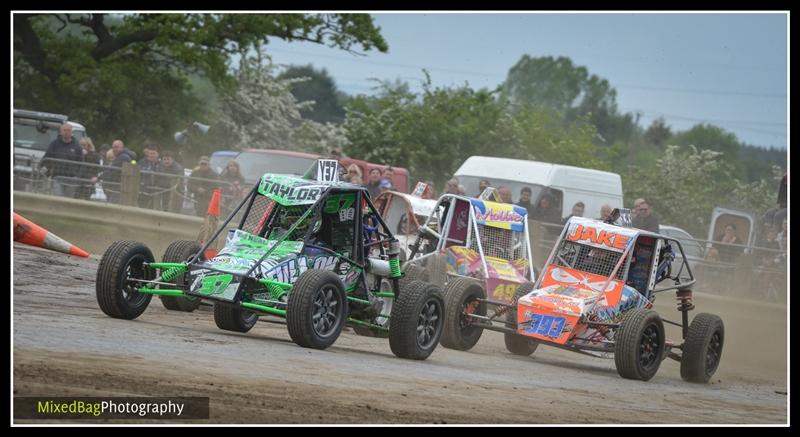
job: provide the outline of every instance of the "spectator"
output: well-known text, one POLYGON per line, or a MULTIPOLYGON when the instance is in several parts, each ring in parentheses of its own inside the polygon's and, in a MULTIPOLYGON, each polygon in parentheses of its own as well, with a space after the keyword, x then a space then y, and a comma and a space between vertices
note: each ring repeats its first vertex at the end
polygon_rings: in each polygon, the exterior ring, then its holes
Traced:
POLYGON ((84 161, 87 165, 82 168, 81 175, 81 183, 79 195, 76 197, 88 200, 90 199, 95 190, 94 183, 90 181, 99 174, 99 168, 90 164, 100 165, 101 161, 101 155, 95 151, 95 147, 92 141, 89 137, 85 137, 80 140, 79 144, 81 145, 84 157, 84 161))
POLYGON ((195 209, 196 215, 203 217, 206 213, 211 199, 213 190, 218 187, 215 181, 219 178, 217 174, 209 165, 209 158, 203 155, 198 162, 198 166, 194 168, 190 176, 191 178, 188 185, 189 190, 194 196, 195 209), (207 179, 205 180, 197 180, 199 179, 207 179))
POLYGON ((380 193, 385 193, 383 192, 389 191, 393 189, 391 181, 387 179, 382 179, 379 185, 380 193))
POLYGON ((487 188, 490 186, 489 182, 486 180, 482 180, 480 181, 479 182, 479 187, 478 194, 474 197, 479 198, 480 196, 485 190, 487 188))
POLYGON ((358 174, 354 174, 350 176, 349 182, 352 184, 359 185, 363 185, 363 181, 361 175, 358 174))
POLYGON ((718 245, 713 245, 718 248, 719 258, 721 262, 734 263, 742 252, 742 248, 730 245, 739 244, 743 244, 736 234, 736 227, 732 222, 731 224, 726 225, 723 234, 717 237, 716 241, 723 243, 718 245))
POLYGON ((758 245, 764 249, 761 251, 760 258, 760 267, 771 267, 775 264, 779 256, 779 252, 781 249, 778 237, 778 233, 775 228, 771 228, 765 232, 766 234, 763 241, 758 245))
POLYGON ((48 159, 73 161, 78 162, 84 162, 84 152, 78 142, 72 135, 73 128, 70 124, 65 122, 60 129, 60 134, 50 143, 48 148, 42 159, 42 171, 52 178, 52 193, 57 196, 77 197, 78 191, 78 185, 74 179, 80 176, 81 169, 80 165, 72 165, 68 163, 56 161, 47 161, 48 159))
POLYGON ((638 209, 641 204, 646 202, 646 200, 642 198, 638 198, 634 201, 632 211, 632 219, 635 218, 638 214, 638 209))
POLYGON ((366 187, 369 191, 370 197, 374 199, 381 192, 379 187, 381 179, 381 173, 380 169, 376 168, 369 169, 369 178, 366 187))
POLYGON ((391 181, 389 182, 393 182, 394 171, 393 167, 389 166, 388 166, 383 169, 382 174, 382 179, 385 179, 391 181))
POLYGON ((529 217, 533 213, 534 207, 530 202, 532 193, 531 187, 526 186, 521 189, 520 194, 520 200, 516 205, 520 206, 524 208, 528 211, 529 217))
POLYGON ((447 181, 445 189, 445 193, 458 195, 458 188, 459 182, 458 178, 454 177, 447 181))
POLYGON ((639 199, 634 203, 635 209, 634 216, 632 219, 632 226, 636 228, 657 233, 660 232, 659 222, 655 215, 653 214, 648 202, 644 199, 639 199))
POLYGON ((583 202, 579 201, 573 205, 571 213, 568 217, 563 220, 562 224, 566 224, 567 221, 572 217, 583 217, 585 208, 585 206, 583 202))
POLYGON ((458 186, 458 194, 464 196, 466 195, 466 190, 464 186, 460 184, 458 186))
POLYGON ((600 220, 606 220, 610 215, 613 211, 613 209, 610 205, 606 204, 605 204, 601 206, 599 221, 600 220))
POLYGON ((788 250, 788 223, 786 218, 783 218, 781 225, 781 232, 777 235, 778 242, 780 246, 780 250, 784 251, 784 252, 788 250))
POLYGON ((179 163, 175 161, 173 153, 167 150, 163 154, 161 162, 161 172, 170 176, 162 176, 158 185, 165 191, 161 198, 161 210, 178 213, 182 211, 182 199, 185 191, 184 174, 184 169, 179 163), (174 197, 176 201, 170 201, 174 197), (175 195, 172 194, 174 189, 175 195))
POLYGON ((359 179, 363 180, 363 176, 362 172, 360 168, 357 164, 353 163, 347 167, 347 181, 353 183, 352 180, 353 177, 358 176, 359 179))
POLYGON ((540 197, 539 201, 530 218, 534 220, 546 223, 561 224, 561 215, 560 213, 554 204, 554 200, 551 194, 546 193, 540 197))
POLYGON ((97 151, 101 159, 100 160, 99 164, 104 165, 110 165, 110 161, 107 162, 107 158, 108 154, 111 150, 111 146, 105 143, 101 145, 97 151))
POLYGON ((158 148, 153 144, 147 144, 144 149, 144 158, 139 164, 141 173, 140 178, 140 187, 138 203, 140 207, 151 209, 155 207, 161 207, 161 199, 160 192, 164 190, 159 186, 160 178, 156 173, 161 173, 158 148))
POLYGON ((720 255, 718 250, 716 247, 713 247, 709 248, 704 258, 705 261, 711 263, 719 263, 720 261, 720 255))
POLYGON ((504 203, 512 204, 513 202, 512 197, 512 193, 510 188, 505 186, 502 186, 497 189, 497 194, 500 198, 500 200, 504 203))
MULTIPOLYGON (((104 169, 97 178, 103 180, 103 189, 107 197, 108 203, 119 203, 120 193, 121 169, 124 163, 134 161, 134 156, 130 150, 125 147, 123 141, 118 139, 112 142, 111 150, 107 158, 112 168, 104 169)), ((96 182, 96 178, 93 178, 92 182, 96 182)))
POLYGON ((220 180, 227 183, 222 183, 222 205, 227 212, 232 211, 242 198, 244 194, 244 188, 245 180, 240 171, 240 167, 238 162, 230 159, 220 175, 220 180))

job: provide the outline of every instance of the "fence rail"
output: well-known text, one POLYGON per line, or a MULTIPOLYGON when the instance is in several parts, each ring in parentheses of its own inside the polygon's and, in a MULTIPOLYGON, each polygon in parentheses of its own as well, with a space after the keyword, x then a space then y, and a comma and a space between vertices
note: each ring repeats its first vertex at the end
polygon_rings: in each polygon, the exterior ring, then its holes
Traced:
POLYGON ((143 171, 138 165, 126 163, 121 167, 48 158, 35 163, 25 162, 14 167, 14 190, 28 192, 138 207, 189 215, 204 216, 214 188, 221 188, 221 212, 224 216, 232 209, 250 188, 222 180, 201 178, 170 173, 143 171))

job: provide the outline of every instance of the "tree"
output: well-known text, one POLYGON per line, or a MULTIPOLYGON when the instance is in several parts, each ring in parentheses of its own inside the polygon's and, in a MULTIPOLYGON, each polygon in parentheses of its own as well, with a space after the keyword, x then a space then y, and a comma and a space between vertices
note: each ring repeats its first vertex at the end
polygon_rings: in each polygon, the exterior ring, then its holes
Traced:
POLYGON ((677 226, 685 229, 696 236, 703 236, 707 234, 713 208, 718 206, 734 208, 750 212, 759 217, 769 206, 774 206, 774 189, 775 181, 772 177, 749 184, 733 177, 733 167, 723 159, 721 152, 689 146, 669 145, 657 161, 655 169, 640 169, 631 173, 622 175, 624 191, 627 199, 646 198, 653 208, 661 223, 677 226))
POLYGON ((299 82, 293 83, 290 89, 295 98, 300 101, 314 101, 313 108, 300 110, 301 115, 305 118, 322 123, 343 123, 345 113, 340 100, 340 96, 334 81, 329 75, 326 69, 315 70, 311 64, 306 66, 291 66, 278 76, 280 79, 303 78, 308 79, 301 83, 299 82))
POLYGON ((346 141, 341 127, 305 119, 301 115, 301 111, 313 106, 313 102, 299 102, 289 89, 293 86, 308 79, 278 79, 274 75, 275 66, 268 62, 264 63, 257 59, 245 59, 234 76, 239 87, 234 91, 221 96, 221 108, 217 116, 222 129, 226 132, 228 143, 235 148, 269 148, 299 150, 321 153, 327 152, 330 148, 343 146, 346 141))
POLYGON ((693 145, 700 149, 706 149, 720 152, 722 159, 731 164, 736 166, 738 170, 741 166, 739 162, 739 153, 741 146, 735 134, 728 132, 721 128, 710 124, 697 124, 688 130, 676 133, 670 140, 670 143, 677 145, 693 145))
POLYGON ((474 90, 465 85, 460 87, 432 87, 429 78, 420 94, 411 93, 406 83, 383 84, 376 97, 355 96, 348 105, 345 126, 350 144, 347 150, 350 156, 409 168, 414 179, 430 180, 441 186, 467 157, 475 155, 543 160, 549 162, 604 168, 604 164, 593 156, 594 149, 591 140, 595 133, 594 128, 582 119, 565 125, 557 112, 539 108, 525 108, 511 112, 508 105, 496 99, 494 93, 485 89, 474 90))
POLYGON ((170 142, 174 131, 182 128, 193 119, 208 119, 211 111, 193 96, 187 75, 206 77, 218 89, 228 93, 237 86, 229 69, 234 56, 248 56, 273 38, 291 41, 308 41, 354 52, 356 47, 385 51, 389 48, 368 14, 93 14, 14 14, 14 106, 67 114, 72 118, 86 123, 89 131, 107 141, 124 135, 128 143, 140 143, 146 140, 170 142))
POLYGON ((659 117, 652 122, 645 133, 645 139, 650 143, 658 147, 662 147, 671 136, 672 138, 672 132, 670 128, 663 117, 659 117))
POLYGON ((610 145, 618 141, 628 141, 635 128, 633 117, 629 114, 619 114, 616 105, 616 91, 607 80, 588 72, 584 66, 575 66, 568 57, 531 57, 524 54, 519 61, 510 69, 506 79, 501 86, 501 99, 509 101, 514 106, 531 106, 549 109, 562 114, 567 122, 586 116, 596 127, 600 144, 610 145))

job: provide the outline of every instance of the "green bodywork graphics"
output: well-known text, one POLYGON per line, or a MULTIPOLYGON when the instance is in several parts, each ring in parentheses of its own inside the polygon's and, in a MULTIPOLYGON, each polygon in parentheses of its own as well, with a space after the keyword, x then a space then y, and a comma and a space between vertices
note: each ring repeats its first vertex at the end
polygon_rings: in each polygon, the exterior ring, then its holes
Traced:
POLYGON ((258 188, 258 192, 267 197, 284 206, 295 205, 312 204, 316 202, 322 194, 329 186, 316 182, 289 176, 269 175, 265 175, 262 179, 258 188))

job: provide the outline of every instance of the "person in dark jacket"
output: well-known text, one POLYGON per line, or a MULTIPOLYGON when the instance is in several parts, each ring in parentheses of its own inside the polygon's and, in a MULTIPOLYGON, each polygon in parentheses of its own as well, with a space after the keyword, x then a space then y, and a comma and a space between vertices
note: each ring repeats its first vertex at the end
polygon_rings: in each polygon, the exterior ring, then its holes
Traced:
POLYGON ((141 172, 140 181, 139 197, 138 202, 140 207, 149 209, 160 208, 162 203, 161 198, 161 192, 164 191, 159 185, 160 177, 153 173, 161 173, 161 167, 159 157, 158 146, 154 144, 148 144, 144 150, 144 159, 139 162, 139 167, 141 172))
POLYGON ((76 197, 79 185, 77 179, 80 176, 81 166, 58 161, 48 161, 48 159, 59 160, 66 160, 78 162, 84 162, 84 152, 77 140, 72 135, 73 127, 68 123, 64 123, 60 129, 60 135, 51 142, 41 161, 41 171, 51 178, 52 188, 52 194, 59 196, 76 197))
POLYGON ((657 217, 653 214, 648 202, 644 199, 639 199, 641 200, 636 208, 635 215, 632 220, 632 226, 639 229, 659 233, 660 231, 660 226, 657 217))
POLYGON ((162 197, 162 210, 178 213, 182 210, 183 197, 185 190, 184 168, 175 160, 174 155, 171 151, 166 150, 163 153, 161 161, 161 172, 165 175, 160 177, 158 185, 166 191, 162 197))
POLYGON ((209 158, 203 155, 198 162, 198 166, 193 169, 188 185, 189 190, 194 196, 196 216, 205 217, 214 189, 219 185, 214 181, 218 179, 217 173, 209 166, 209 158), (197 180, 199 179, 208 179, 206 180, 197 180))

